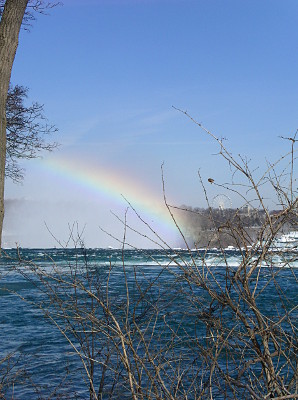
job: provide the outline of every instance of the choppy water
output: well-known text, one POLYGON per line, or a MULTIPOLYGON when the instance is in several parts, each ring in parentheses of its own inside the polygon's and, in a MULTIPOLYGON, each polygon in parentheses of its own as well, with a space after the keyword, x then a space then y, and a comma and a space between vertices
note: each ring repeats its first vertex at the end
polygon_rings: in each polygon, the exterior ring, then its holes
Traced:
MULTIPOLYGON (((58 323, 62 331, 67 328, 67 322, 55 305, 54 290, 58 290, 57 299, 65 304, 72 304, 74 297, 73 288, 68 285, 61 286, 55 279, 63 277, 68 282, 81 281, 106 302, 108 292, 109 303, 121 322, 125 321, 127 288, 129 289, 130 301, 129 311, 144 319, 142 326, 153 316, 152 304, 158 304, 159 315, 156 321, 157 326, 153 340, 156 348, 163 346, 170 336, 161 323, 166 318, 171 322, 171 329, 181 329, 180 341, 175 342, 175 353, 183 358, 183 367, 189 369, 201 369, 194 354, 194 344, 188 344, 192 337, 200 338, 207 334, 203 325, 197 322, 199 307, 209 300, 200 287, 192 286, 185 278, 190 268, 205 269, 211 267, 216 280, 209 280, 214 285, 225 285, 226 271, 236 269, 242 258, 241 254, 235 251, 227 251, 224 258, 220 252, 214 251, 202 252, 143 250, 137 250, 69 249, 21 249, 19 254, 14 250, 7 250, 0 259, 0 325, 1 360, 11 354, 10 361, 0 363, 1 377, 4 377, 2 391, 7 398, 26 399, 53 398, 89 398, 89 388, 81 360, 63 334, 53 322, 58 323), (136 307, 134 300, 139 299, 141 290, 146 291, 147 300, 142 299, 136 307), (203 302, 198 305, 198 299, 203 302), (205 257, 202 263, 203 253, 205 257)), ((285 253, 281 256, 274 255, 264 263, 260 273, 258 286, 259 298, 264 314, 273 315, 284 310, 285 305, 281 304, 275 289, 277 284, 287 293, 289 309, 297 303, 297 253, 285 253), (272 276, 278 271, 273 282, 272 276)), ((87 309, 92 307, 90 299, 85 299, 85 293, 77 290, 78 303, 87 309)), ((112 398, 129 398, 122 383, 114 389, 112 398)), ((106 339, 103 337, 95 339, 103 355, 95 355, 99 358, 105 356, 106 339)), ((103 393, 103 398, 107 398, 112 385, 112 378, 108 376, 105 383, 107 389, 103 393)), ((102 309, 96 308, 94 312, 98 318, 106 318, 102 309)), ((81 339, 77 336, 72 342, 79 348, 81 339)), ((188 399, 195 398, 190 390, 188 399)), ((119 360, 113 357, 115 366, 119 360)), ((297 311, 293 315, 293 321, 297 316, 297 311)), ((141 345, 137 351, 144 351, 141 345)), ((214 398, 224 398, 219 395, 214 398)), ((99 367, 98 373, 103 372, 99 367)))

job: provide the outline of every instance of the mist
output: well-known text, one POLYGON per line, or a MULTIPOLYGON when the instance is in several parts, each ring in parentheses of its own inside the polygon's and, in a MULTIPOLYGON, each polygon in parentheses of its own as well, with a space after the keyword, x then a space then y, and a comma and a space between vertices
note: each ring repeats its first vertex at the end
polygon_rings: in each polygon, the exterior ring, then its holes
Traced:
MULTIPOLYGON (((3 237, 3 248, 13 248, 17 246, 27 248, 48 248, 65 246, 70 247, 83 245, 87 247, 98 248, 105 248, 109 247, 118 248, 122 247, 125 233, 126 247, 147 248, 157 248, 160 241, 150 230, 135 214, 131 209, 127 209, 126 205, 120 206, 115 204, 101 203, 89 201, 83 203, 79 201, 41 201, 30 199, 16 199, 10 198, 5 200, 5 213, 3 237), (127 228, 124 223, 126 217, 127 228), (149 236, 153 240, 148 240, 149 236)), ((172 246, 180 246, 181 242, 178 233, 174 228, 170 228, 152 217, 142 216, 147 223, 167 242, 172 246)))

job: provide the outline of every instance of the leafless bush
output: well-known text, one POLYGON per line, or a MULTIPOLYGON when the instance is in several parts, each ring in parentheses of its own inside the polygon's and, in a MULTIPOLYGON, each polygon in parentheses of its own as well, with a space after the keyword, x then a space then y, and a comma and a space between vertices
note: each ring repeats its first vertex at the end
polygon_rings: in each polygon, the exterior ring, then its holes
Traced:
POLYGON ((159 236, 133 207, 129 205, 152 233, 145 237, 158 247, 158 251, 143 250, 142 256, 151 260, 155 267, 149 274, 136 262, 132 265, 127 264, 130 243, 126 240, 126 230, 136 230, 123 219, 124 236, 120 240, 122 244, 120 267, 112 258, 99 265, 90 261, 79 235, 71 234, 76 252, 69 264, 52 261, 51 269, 19 257, 18 271, 38 284, 44 295, 39 303, 35 303, 49 320, 56 326, 81 362, 82 375, 85 380, 90 399, 114 398, 129 399, 293 399, 298 397, 297 342, 297 294, 288 290, 289 281, 297 283, 297 246, 286 250, 275 245, 282 232, 297 230, 297 193, 294 171, 296 137, 288 138, 291 144, 290 152, 273 165, 269 163, 266 172, 256 178, 245 158, 234 158, 220 139, 198 124, 220 146, 219 155, 225 159, 232 170, 230 183, 207 182, 239 197, 252 212, 262 213, 263 217, 254 236, 236 208, 223 222, 218 219, 219 212, 210 204, 207 186, 200 172, 199 177, 208 207, 208 223, 210 234, 204 249, 191 249, 179 222, 180 210, 168 203, 163 179, 165 204, 185 245, 185 251, 174 250, 159 236), (269 213, 261 191, 268 185, 273 187, 277 211, 269 213), (224 246, 228 237, 234 245, 233 254, 237 256, 237 264, 231 264, 231 249, 224 246), (217 251, 210 251, 215 242, 218 246, 217 251), (167 259, 168 263, 161 263, 159 256, 167 259))

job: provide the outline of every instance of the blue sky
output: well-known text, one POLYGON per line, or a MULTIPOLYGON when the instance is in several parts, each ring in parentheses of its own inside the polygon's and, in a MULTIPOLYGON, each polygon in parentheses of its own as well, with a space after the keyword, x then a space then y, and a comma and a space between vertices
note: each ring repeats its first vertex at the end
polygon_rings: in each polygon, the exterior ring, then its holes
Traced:
MULTIPOLYGON (((172 105, 186 110, 216 135, 227 138, 227 145, 235 155, 240 153, 252 159, 252 166, 264 167, 266 159, 274 160, 288 150, 287 143, 278 137, 291 135, 297 130, 298 80, 298 4, 296 0, 242 0, 65 0, 63 6, 53 9, 48 16, 37 16, 30 33, 22 31, 12 76, 12 83, 29 87, 30 100, 43 103, 49 120, 57 125, 59 133, 55 139, 61 143, 60 151, 50 155, 45 154, 43 159, 24 163, 26 176, 22 186, 6 182, 6 199, 15 201, 6 214, 6 243, 17 242, 24 246, 52 246, 53 242, 44 226, 44 220, 59 238, 66 236, 67 224, 76 220, 82 225, 86 224, 85 239, 87 245, 99 247, 109 245, 111 240, 98 231, 98 225, 104 225, 107 230, 118 232, 109 210, 115 210, 121 214, 125 208, 123 202, 100 192, 96 193, 58 173, 47 170, 47 159, 66 159, 81 162, 128 179, 162 197, 160 166, 164 162, 168 197, 171 203, 204 206, 204 199, 197 175, 199 168, 204 179, 211 176, 219 182, 224 182, 229 171, 215 154, 218 148, 203 132, 180 113, 173 109, 172 105), (30 213, 30 222, 23 219, 33 201, 35 213, 30 213)), ((210 197, 216 196, 219 192, 210 187, 210 197)), ((231 198, 233 205, 239 206, 238 199, 231 198)), ((135 238, 137 245, 144 245, 135 238)))

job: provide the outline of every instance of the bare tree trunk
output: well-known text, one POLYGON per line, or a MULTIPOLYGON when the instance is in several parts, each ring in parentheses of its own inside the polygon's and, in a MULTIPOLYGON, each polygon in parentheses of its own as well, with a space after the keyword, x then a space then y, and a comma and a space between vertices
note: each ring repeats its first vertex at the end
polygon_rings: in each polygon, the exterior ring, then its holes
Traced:
POLYGON ((6 103, 12 67, 14 60, 18 43, 18 38, 24 14, 29 0, 7 0, 5 5, 0 23, 0 250, 1 248, 1 244, 3 224, 4 214, 4 193, 5 171, 6 149, 6 103))

